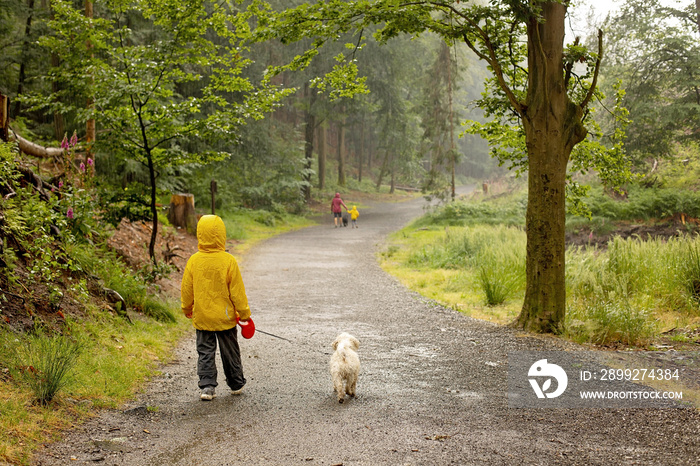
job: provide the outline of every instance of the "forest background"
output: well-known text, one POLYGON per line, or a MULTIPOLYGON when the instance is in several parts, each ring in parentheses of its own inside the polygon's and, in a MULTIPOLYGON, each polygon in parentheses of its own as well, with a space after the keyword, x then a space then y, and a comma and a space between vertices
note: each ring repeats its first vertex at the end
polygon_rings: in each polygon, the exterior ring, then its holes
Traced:
MULTIPOLYGON (((164 211, 174 193, 193 192, 199 213, 209 213, 212 181, 216 181, 215 211, 226 219, 230 240, 249 242, 267 234, 304 225, 309 211, 325 209, 332 192, 378 192, 386 196, 403 187, 446 202, 445 206, 398 235, 396 243, 409 242, 402 257, 396 244, 383 253, 385 267, 428 296, 475 316, 510 323, 523 301, 524 265, 525 170, 510 168, 465 121, 488 122, 478 104, 490 71, 464 43, 447 43, 434 35, 400 36, 382 45, 370 41, 360 47, 349 33, 325 44, 311 60, 312 38, 288 43, 258 37, 242 4, 169 1, 49 2, 2 0, 0 4, 0 88, 4 110, 2 156, 0 283, 3 331, 2 391, 4 432, 18 433, 2 441, 0 455, 13 462, 26 461, 32 448, 47 438, 43 425, 62 427, 95 407, 115 406, 147 377, 185 328, 174 304, 157 295, 159 280, 173 272, 178 252, 167 240, 176 238, 164 211), (130 264, 108 244, 124 220, 148 222, 150 263, 130 264), (67 383, 62 367, 55 368, 57 385, 37 384, 36 367, 53 362, 52 354, 64 361, 81 361, 78 373, 67 383), (480 193, 452 203, 456 184, 478 183, 480 193), (59 399, 56 414, 31 405, 50 405, 61 388, 70 395, 59 399), (514 246, 512 255, 499 255, 503 242, 514 246), (121 381, 105 390, 105 379, 121 381)), ((620 129, 625 128, 624 155, 635 177, 623 186, 611 186, 583 168, 571 174, 572 186, 593 186, 583 204, 573 203, 568 217, 567 316, 563 333, 580 341, 605 345, 694 345, 699 333, 700 247, 694 238, 700 216, 697 190, 700 167, 700 7, 697 3, 626 0, 612 16, 595 24, 584 1, 572 7, 571 37, 596 49, 596 25, 604 31, 605 49, 594 110, 600 123, 592 137, 611 148, 620 143, 620 129), (623 122, 612 113, 619 102, 630 112, 623 122)), ((277 10, 291 5, 270 3, 277 10)))

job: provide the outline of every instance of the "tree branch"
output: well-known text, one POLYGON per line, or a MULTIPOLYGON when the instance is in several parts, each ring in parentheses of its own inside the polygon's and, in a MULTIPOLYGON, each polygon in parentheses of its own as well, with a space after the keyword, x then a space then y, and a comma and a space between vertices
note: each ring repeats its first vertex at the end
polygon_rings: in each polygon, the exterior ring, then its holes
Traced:
POLYGON ((580 103, 582 109, 585 109, 594 95, 600 70, 603 53, 603 33, 600 28, 598 31, 598 55, 594 71, 594 75, 592 83, 589 89, 587 94, 581 104, 580 103))

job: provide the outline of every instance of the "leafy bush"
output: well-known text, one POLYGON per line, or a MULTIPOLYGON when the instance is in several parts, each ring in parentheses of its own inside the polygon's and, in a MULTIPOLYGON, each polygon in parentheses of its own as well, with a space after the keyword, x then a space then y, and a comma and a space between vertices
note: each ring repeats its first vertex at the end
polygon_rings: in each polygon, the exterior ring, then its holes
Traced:
POLYGON ((131 221, 146 220, 151 220, 150 194, 149 189, 146 185, 138 183, 131 183, 126 188, 105 186, 100 186, 98 196, 102 213, 102 219, 109 224, 115 227, 125 218, 131 221))

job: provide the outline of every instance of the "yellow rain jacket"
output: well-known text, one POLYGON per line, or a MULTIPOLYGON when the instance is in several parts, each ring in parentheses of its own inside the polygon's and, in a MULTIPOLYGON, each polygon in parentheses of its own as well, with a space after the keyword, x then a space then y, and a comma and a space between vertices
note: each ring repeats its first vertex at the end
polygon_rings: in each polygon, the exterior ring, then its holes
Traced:
POLYGON ((236 314, 243 320, 250 318, 250 310, 239 267, 234 257, 225 251, 226 230, 222 219, 215 215, 206 215, 201 217, 197 225, 198 252, 192 255, 187 262, 181 285, 181 305, 184 315, 193 320, 193 325, 196 329, 210 331, 228 330, 236 325, 236 314))
POLYGON ((349 212, 350 215, 352 220, 356 220, 359 216, 359 212, 356 207, 357 206, 353 206, 351 210, 349 212))

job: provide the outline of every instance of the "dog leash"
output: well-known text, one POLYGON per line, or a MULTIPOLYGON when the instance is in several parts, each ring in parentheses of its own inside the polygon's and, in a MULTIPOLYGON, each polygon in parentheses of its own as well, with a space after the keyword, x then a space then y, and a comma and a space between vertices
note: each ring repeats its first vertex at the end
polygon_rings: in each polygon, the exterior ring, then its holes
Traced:
POLYGON ((282 337, 262 330, 256 329, 254 322, 250 319, 244 321, 240 321, 237 316, 236 324, 241 327, 241 335, 247 339, 252 338, 256 331, 267 335, 276 338, 292 343, 292 341, 288 339, 282 337))
MULTIPOLYGON (((254 327, 254 332, 262 333, 263 334, 279 339, 289 342, 290 344, 294 344, 296 343, 291 340, 272 333, 268 332, 255 328, 254 327)), ((328 355, 332 353, 330 353, 325 351, 321 351, 315 348, 312 349, 325 355, 328 355)), ((241 323, 242 322, 238 321, 237 323, 240 327, 241 323)), ((244 329, 242 328, 247 324, 245 324, 240 328, 244 329)), ((249 337, 248 338, 252 338, 252 335, 249 337)), ((244 338, 246 338, 245 335, 244 338)))
POLYGON ((286 341, 290 343, 294 343, 290 340, 277 335, 270 333, 257 329, 256 328, 256 332, 258 332, 272 337, 280 339, 286 341))

